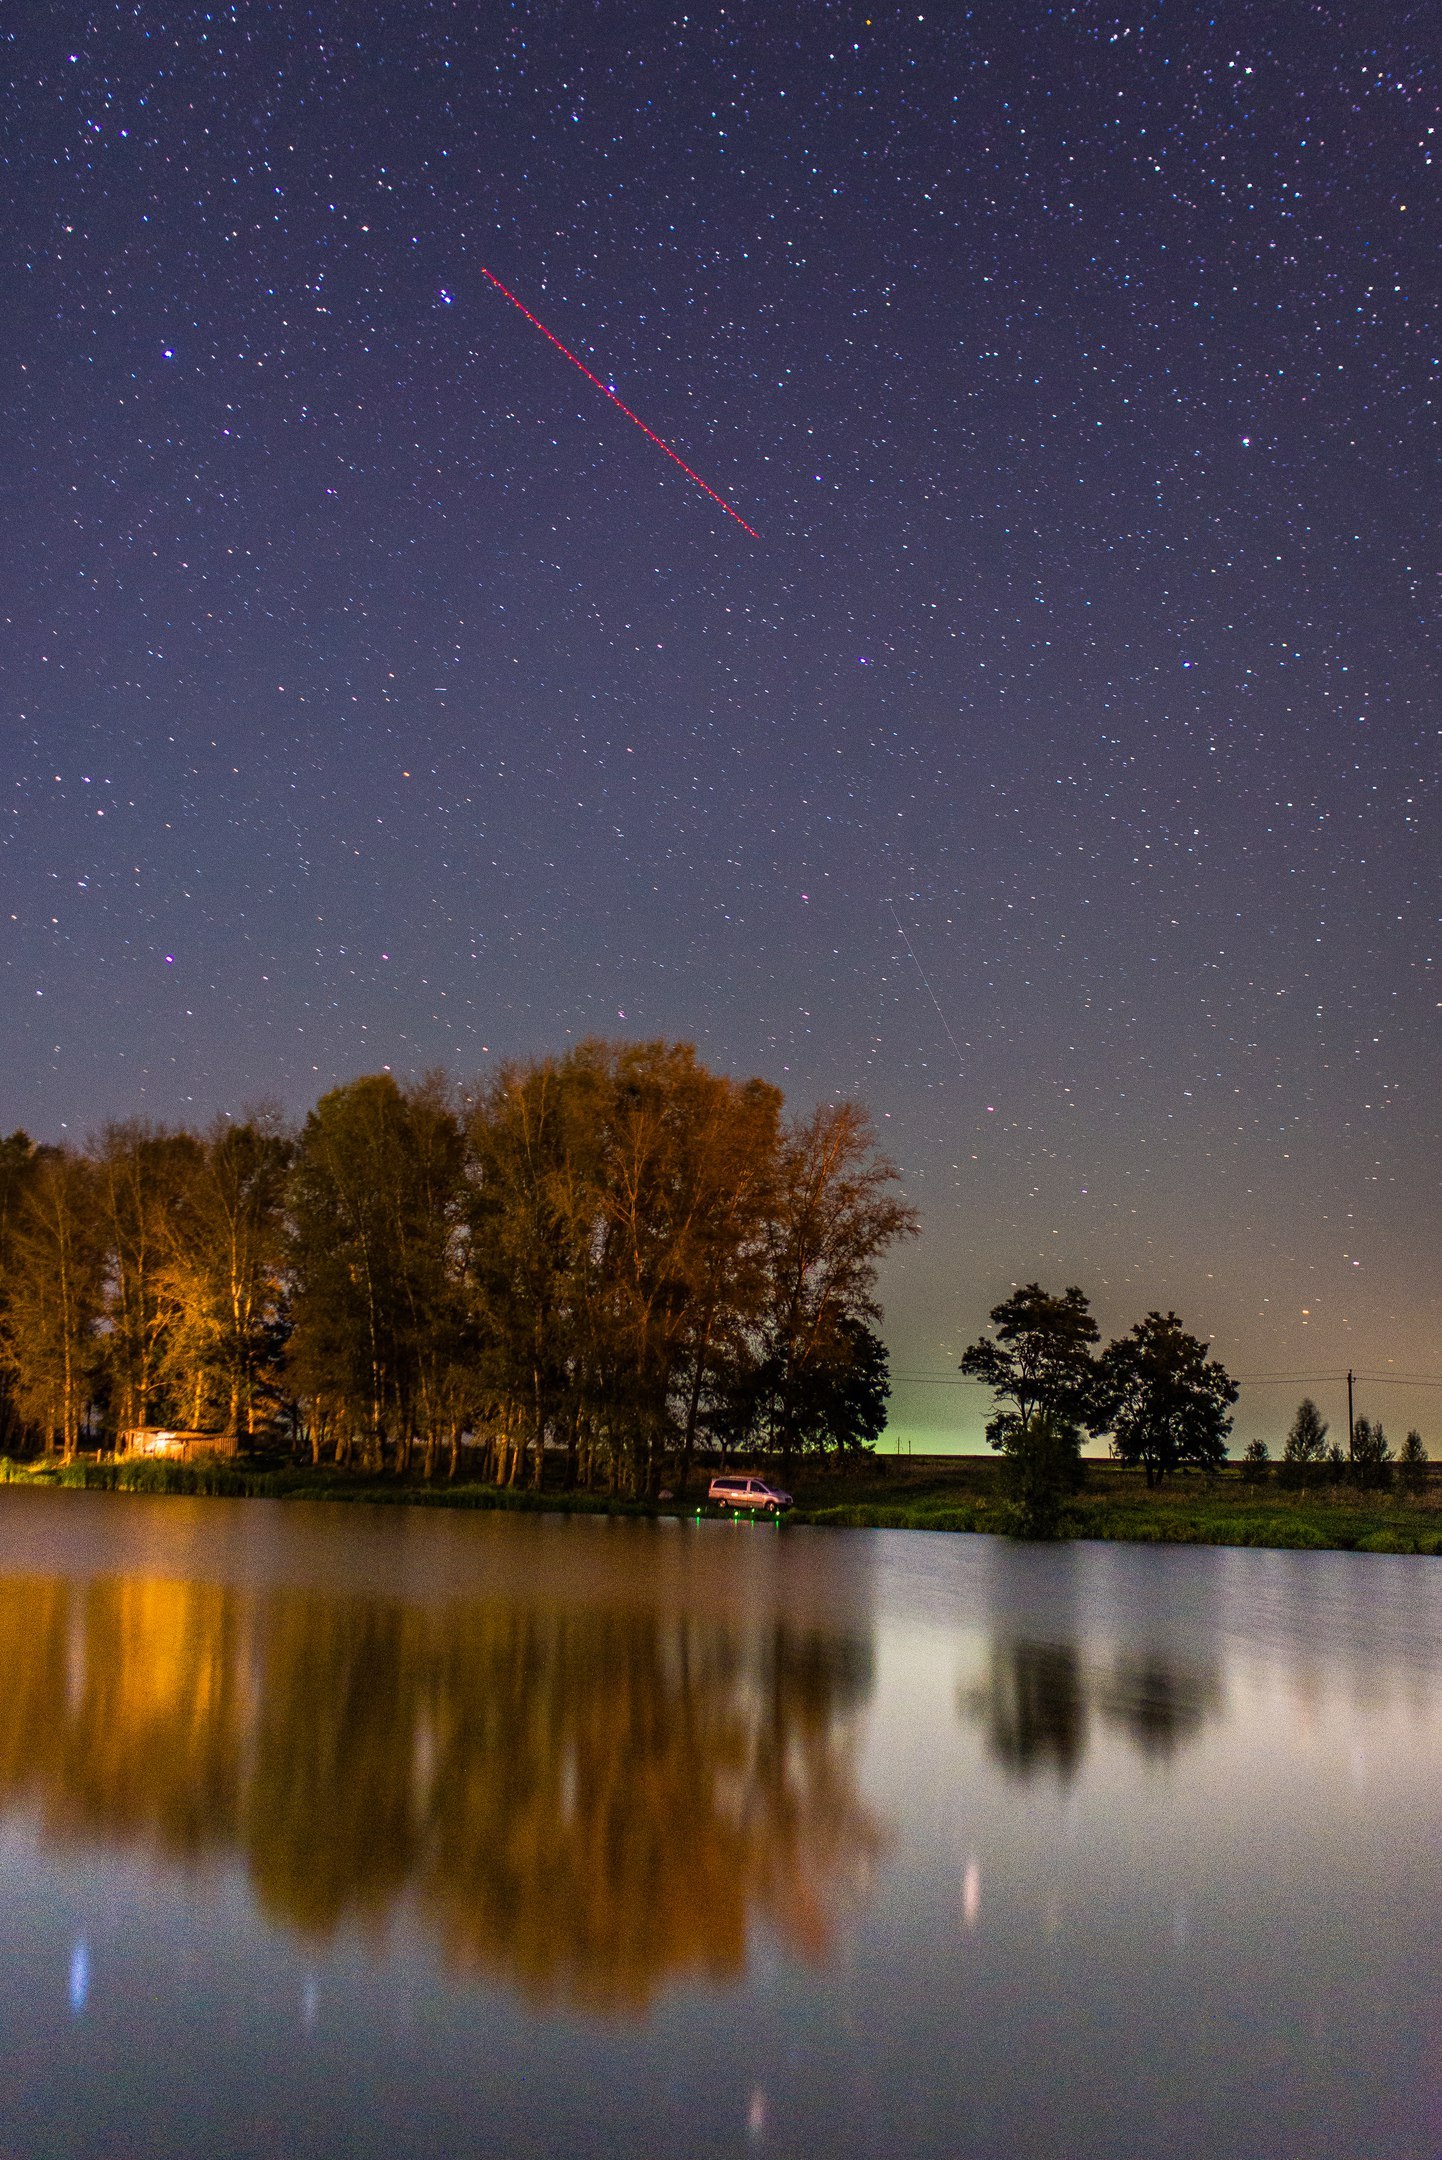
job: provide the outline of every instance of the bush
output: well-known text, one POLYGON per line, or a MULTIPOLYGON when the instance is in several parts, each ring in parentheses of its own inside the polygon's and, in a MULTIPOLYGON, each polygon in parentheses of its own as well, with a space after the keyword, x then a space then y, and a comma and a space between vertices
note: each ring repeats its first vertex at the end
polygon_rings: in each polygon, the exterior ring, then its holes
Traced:
POLYGON ((1227 1526, 1227 1541, 1243 1546, 1289 1550, 1319 1550, 1336 1549, 1336 1540, 1311 1524, 1269 1517, 1236 1520, 1227 1526))
POLYGON ((978 1506, 965 1506, 938 1508, 916 1517, 916 1527, 929 1530, 955 1532, 974 1532, 983 1527, 978 1506))

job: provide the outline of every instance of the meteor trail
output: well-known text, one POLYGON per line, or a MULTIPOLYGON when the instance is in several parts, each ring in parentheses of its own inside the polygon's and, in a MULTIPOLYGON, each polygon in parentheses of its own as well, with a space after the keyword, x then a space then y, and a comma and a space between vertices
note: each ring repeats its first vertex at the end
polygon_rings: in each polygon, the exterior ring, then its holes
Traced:
POLYGON ((958 1061, 958 1068, 965 1079, 965 1060, 960 1046, 923 966, 892 902, 888 900, 887 904, 899 933, 914 964, 958 1061))
POLYGON ((732 506, 696 472, 652 429, 631 410, 608 385, 598 377, 487 268, 481 265, 481 273, 548 341, 625 415, 649 440, 660 448, 697 486, 750 536, 759 540, 760 536, 732 506))

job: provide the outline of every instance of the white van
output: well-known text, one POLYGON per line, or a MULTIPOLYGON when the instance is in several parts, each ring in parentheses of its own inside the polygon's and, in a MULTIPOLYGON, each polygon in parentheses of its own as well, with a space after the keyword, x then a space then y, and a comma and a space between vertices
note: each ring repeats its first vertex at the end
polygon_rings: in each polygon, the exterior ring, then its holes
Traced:
POLYGON ((707 1499, 725 1509, 738 1510, 744 1509, 776 1515, 793 1506, 792 1495, 756 1475, 738 1474, 713 1477, 707 1499))

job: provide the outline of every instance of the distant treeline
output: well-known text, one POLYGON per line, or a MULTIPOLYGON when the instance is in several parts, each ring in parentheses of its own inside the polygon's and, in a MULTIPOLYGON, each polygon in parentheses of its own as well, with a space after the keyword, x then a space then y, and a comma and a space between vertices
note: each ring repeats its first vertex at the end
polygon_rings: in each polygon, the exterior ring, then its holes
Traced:
MULTIPOLYGON (((1054 1294, 1035 1282, 1015 1289, 991 1310, 991 1332, 965 1349, 959 1370, 992 1390, 995 1407, 985 1435, 1002 1456, 1019 1526, 1029 1537, 1059 1534, 1065 1499, 1082 1484, 1081 1442, 1085 1434, 1109 1437, 1114 1458, 1144 1471, 1149 1488, 1178 1471, 1215 1475, 1226 1460, 1239 1386, 1201 1338, 1186 1331, 1176 1313, 1154 1310, 1103 1348, 1087 1295, 1076 1285, 1054 1294)), ((1425 1487, 1428 1459, 1419 1433, 1410 1431, 1396 1457, 1380 1423, 1355 1419, 1345 1456, 1309 1397, 1298 1407, 1277 1472, 1280 1483, 1294 1487, 1344 1479, 1367 1489, 1390 1485, 1394 1462, 1408 1490, 1425 1487)), ((1268 1447, 1257 1439, 1243 1453, 1243 1475, 1257 1483, 1272 1475, 1268 1447)))
POLYGON ((467 1437, 497 1482, 539 1479, 544 1449, 563 1449, 568 1482, 638 1494, 689 1470, 696 1453, 843 1451, 873 1442, 884 1426, 888 1384, 875 1290, 879 1259, 916 1225, 863 1109, 843 1102, 788 1120, 779 1089, 708 1072, 689 1045, 587 1042, 558 1057, 510 1065, 472 1094, 437 1074, 409 1086, 382 1072, 326 1093, 296 1132, 268 1114, 193 1131, 117 1123, 84 1148, 0 1142, 0 1449, 64 1453, 146 1425, 233 1432, 254 1443, 286 1436, 317 1461, 453 1475, 467 1437))

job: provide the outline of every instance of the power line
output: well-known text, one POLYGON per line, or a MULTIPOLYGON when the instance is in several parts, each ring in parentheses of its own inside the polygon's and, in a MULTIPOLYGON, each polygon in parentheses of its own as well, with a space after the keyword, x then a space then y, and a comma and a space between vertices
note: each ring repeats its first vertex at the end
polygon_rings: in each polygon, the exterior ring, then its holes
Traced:
MULTIPOLYGON (((1300 1386, 1343 1385, 1349 1377, 1345 1371, 1321 1374, 1311 1373, 1232 1375, 1239 1385, 1250 1386, 1275 1385, 1300 1386)), ((1442 1387, 1442 1377, 1354 1371, 1353 1377, 1359 1383, 1370 1386, 1395 1385, 1414 1387, 1442 1387)), ((896 1373, 890 1376, 894 1383, 907 1385, 984 1386, 989 1384, 976 1376, 915 1373, 896 1373)))

